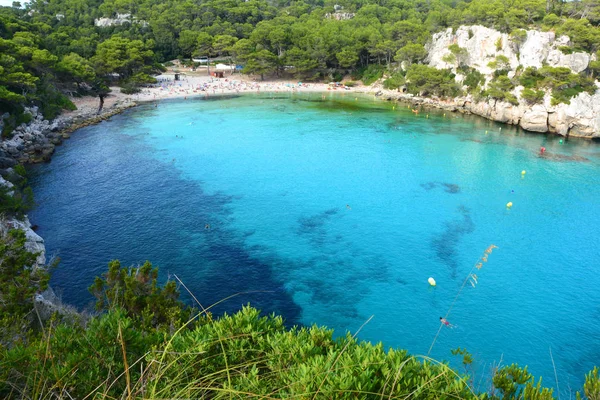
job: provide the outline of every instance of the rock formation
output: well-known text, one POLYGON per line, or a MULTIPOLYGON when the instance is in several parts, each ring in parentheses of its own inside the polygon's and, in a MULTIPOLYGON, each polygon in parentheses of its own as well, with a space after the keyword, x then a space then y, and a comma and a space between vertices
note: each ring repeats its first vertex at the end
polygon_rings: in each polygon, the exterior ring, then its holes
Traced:
MULTIPOLYGON (((455 65, 444 61, 450 52, 448 46, 455 44, 466 50, 468 55, 463 62, 468 66, 476 69, 490 79, 494 69, 487 65, 499 55, 506 56, 513 72, 518 66, 539 68, 545 65, 556 67, 566 67, 577 73, 585 71, 595 56, 582 52, 564 54, 559 48, 570 45, 570 39, 566 36, 556 37, 554 32, 527 31, 522 41, 515 41, 511 36, 483 26, 462 26, 454 32, 451 28, 433 35, 432 39, 426 47, 428 51, 427 61, 429 65, 440 69, 451 68, 455 69, 455 65)), ((520 100, 519 107, 506 102, 492 100, 476 101, 471 97, 455 99, 454 103, 461 109, 496 121, 519 125, 526 130, 538 132, 552 132, 557 134, 592 138, 600 138, 600 90, 593 95, 584 92, 571 99, 569 104, 552 105, 550 95, 546 95, 543 103, 531 106, 520 100)), ((512 92, 519 99, 522 88, 518 87, 512 92)), ((458 74, 457 81, 465 78, 458 74)))

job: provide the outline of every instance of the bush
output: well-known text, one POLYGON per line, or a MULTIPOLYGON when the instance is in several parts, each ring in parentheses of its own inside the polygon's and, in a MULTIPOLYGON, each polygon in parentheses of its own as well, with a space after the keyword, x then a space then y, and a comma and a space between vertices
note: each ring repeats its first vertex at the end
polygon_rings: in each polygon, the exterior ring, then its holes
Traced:
POLYGON ((401 86, 405 84, 405 80, 404 75, 400 72, 396 72, 386 79, 383 83, 384 88, 388 89, 393 90, 399 89, 401 86))
POLYGON ((574 50, 572 47, 568 46, 559 46, 558 49, 564 54, 571 54, 575 51, 574 50))
POLYGON ((363 70, 361 78, 362 82, 367 86, 382 78, 384 70, 383 66, 373 64, 363 70))
POLYGON ((518 100, 510 91, 514 89, 514 85, 512 81, 505 75, 501 75, 493 79, 489 84, 487 89, 483 93, 484 96, 503 101, 506 101, 514 105, 518 105, 518 100))
POLYGON ((463 84, 467 86, 469 92, 473 92, 474 90, 485 82, 485 76, 481 73, 478 71, 474 69, 473 69, 467 73, 463 82, 463 84))
POLYGON ((190 317, 193 310, 187 308, 179 300, 179 293, 175 281, 167 281, 162 288, 157 283, 158 269, 153 267, 151 263, 147 261, 140 267, 122 267, 118 259, 109 263, 107 272, 101 277, 96 277, 94 283, 89 289, 96 299, 96 310, 101 311, 107 311, 113 309, 122 309, 128 317, 139 322, 144 329, 156 329, 182 325, 190 317))
POLYGON ((4 234, 0 234, 0 310, 2 315, 24 315, 30 312, 33 306, 33 298, 35 294, 46 289, 49 278, 48 272, 44 269, 31 267, 35 262, 37 255, 26 250, 24 246, 26 241, 26 237, 24 231, 13 229, 4 234))
POLYGON ((122 94, 135 94, 140 92, 141 90, 138 85, 137 85, 134 83, 127 83, 123 85, 120 90, 122 94))
POLYGON ((538 72, 537 68, 533 67, 527 67, 522 73, 519 77, 519 81, 522 86, 526 88, 537 88, 540 83, 544 80, 544 77, 538 72))
POLYGON ((544 99, 545 93, 543 90, 534 90, 527 88, 525 88, 521 93, 521 97, 530 105, 542 103, 544 99))
POLYGON ((411 93, 424 96, 431 95, 435 95, 443 97, 456 97, 462 93, 458 85, 455 80, 455 75, 449 70, 439 70, 433 67, 417 64, 411 65, 406 74, 406 82, 408 91, 411 93))

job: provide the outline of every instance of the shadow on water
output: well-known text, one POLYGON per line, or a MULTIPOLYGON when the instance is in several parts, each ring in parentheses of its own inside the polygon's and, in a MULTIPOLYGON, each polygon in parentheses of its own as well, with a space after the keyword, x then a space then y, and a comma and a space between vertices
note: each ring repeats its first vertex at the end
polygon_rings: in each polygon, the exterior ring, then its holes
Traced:
POLYGON ((462 237, 474 231, 475 226, 471 218, 469 209, 463 206, 459 206, 457 210, 459 217, 444 223, 445 228, 443 232, 432 240, 432 246, 438 258, 444 262, 449 268, 452 278, 456 277, 458 265, 457 256, 457 246, 462 237))

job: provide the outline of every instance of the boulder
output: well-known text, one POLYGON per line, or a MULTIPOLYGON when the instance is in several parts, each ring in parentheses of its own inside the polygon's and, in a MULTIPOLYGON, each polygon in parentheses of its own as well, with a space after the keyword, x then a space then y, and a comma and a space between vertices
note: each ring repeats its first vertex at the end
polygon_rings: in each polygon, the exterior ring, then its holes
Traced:
POLYGON ((566 67, 571 69, 574 73, 579 73, 587 69, 591 58, 590 54, 584 52, 580 52, 569 54, 565 54, 558 50, 553 50, 548 54, 547 61, 548 65, 555 67, 566 67))
POLYGON ((543 105, 535 105, 523 113, 523 117, 521 118, 520 125, 522 128, 530 131, 541 132, 548 132, 548 112, 543 105))
POLYGON ((13 158, 5 157, 0 157, 0 167, 1 169, 14 167, 17 163, 13 158))

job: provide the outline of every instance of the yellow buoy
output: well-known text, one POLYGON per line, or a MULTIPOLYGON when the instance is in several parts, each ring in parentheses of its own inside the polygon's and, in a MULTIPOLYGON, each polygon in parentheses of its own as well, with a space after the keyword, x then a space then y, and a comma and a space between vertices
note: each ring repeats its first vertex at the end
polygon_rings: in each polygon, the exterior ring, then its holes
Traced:
POLYGON ((488 131, 486 129, 485 134, 488 134, 488 131))
POLYGON ((395 106, 393 106, 393 110, 395 110, 395 106))
POLYGON ((428 283, 432 286, 436 286, 436 282, 434 278, 433 277, 429 277, 428 279, 428 283))
POLYGON ((526 173, 525 169, 524 171, 523 169, 521 172, 521 175, 525 175, 526 173))
POLYGON ((510 208, 514 205, 513 204, 512 202, 508 202, 506 205, 507 208, 510 208))

